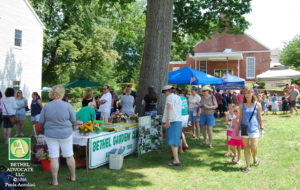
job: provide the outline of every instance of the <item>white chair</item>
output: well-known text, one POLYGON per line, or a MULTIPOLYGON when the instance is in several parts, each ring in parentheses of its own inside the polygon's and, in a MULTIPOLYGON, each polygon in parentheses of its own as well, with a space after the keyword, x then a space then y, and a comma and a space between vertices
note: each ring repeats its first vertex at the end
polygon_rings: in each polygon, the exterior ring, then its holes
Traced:
POLYGON ((37 145, 42 145, 46 144, 45 137, 46 136, 39 134, 38 136, 36 130, 36 125, 33 125, 34 135, 37 142, 37 145))

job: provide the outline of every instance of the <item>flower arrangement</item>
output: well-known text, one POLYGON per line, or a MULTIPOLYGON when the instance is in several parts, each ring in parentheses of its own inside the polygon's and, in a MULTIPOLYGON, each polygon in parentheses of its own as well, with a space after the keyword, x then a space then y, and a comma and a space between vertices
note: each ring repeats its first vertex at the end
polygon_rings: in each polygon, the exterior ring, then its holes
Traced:
POLYGON ((121 112, 116 112, 115 114, 114 112, 112 119, 113 119, 112 121, 113 123, 124 122, 138 122, 138 115, 136 114, 131 115, 125 114, 119 113, 121 112))
POLYGON ((115 123, 122 122, 126 122, 126 121, 128 118, 129 117, 125 114, 120 113, 122 112, 118 112, 114 113, 112 118, 113 118, 112 122, 115 123))
POLYGON ((104 123, 101 119, 100 121, 96 120, 97 121, 93 121, 94 128, 94 132, 98 134, 101 132, 103 132, 104 124, 104 123))
POLYGON ((138 122, 138 115, 136 114, 132 114, 134 115, 129 116, 129 120, 134 123, 137 122, 138 122))
POLYGON ((36 156, 39 160, 51 160, 49 156, 49 154, 48 150, 44 150, 44 148, 39 149, 35 154, 36 156))
POLYGON ((79 124, 79 128, 77 129, 79 129, 79 133, 85 135, 87 135, 91 132, 93 132, 95 127, 93 123, 91 122, 93 121, 89 121, 89 122, 81 124, 79 124))

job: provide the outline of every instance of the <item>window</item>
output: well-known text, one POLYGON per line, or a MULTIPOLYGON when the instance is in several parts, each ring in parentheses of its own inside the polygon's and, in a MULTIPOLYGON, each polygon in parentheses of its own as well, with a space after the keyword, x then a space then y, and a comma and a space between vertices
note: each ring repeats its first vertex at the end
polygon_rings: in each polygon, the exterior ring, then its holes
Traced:
MULTIPOLYGON (((221 77, 225 74, 227 73, 227 70, 225 69, 216 69, 214 73, 215 76, 217 77, 221 77)), ((233 70, 228 70, 228 73, 232 74, 233 76, 233 70)))
POLYGON ((180 67, 173 67, 172 71, 175 71, 180 69, 180 67))
POLYGON ((15 95, 16 93, 20 88, 20 81, 13 81, 13 88, 15 92, 15 95))
POLYGON ((246 62, 246 78, 253 79, 255 78, 255 58, 253 57, 247 57, 246 62))
POLYGON ((15 29, 15 46, 17 46, 21 47, 22 45, 22 31, 17 29, 15 29))
POLYGON ((206 61, 200 61, 200 71, 205 72, 206 74, 207 71, 206 64, 207 66, 206 61))

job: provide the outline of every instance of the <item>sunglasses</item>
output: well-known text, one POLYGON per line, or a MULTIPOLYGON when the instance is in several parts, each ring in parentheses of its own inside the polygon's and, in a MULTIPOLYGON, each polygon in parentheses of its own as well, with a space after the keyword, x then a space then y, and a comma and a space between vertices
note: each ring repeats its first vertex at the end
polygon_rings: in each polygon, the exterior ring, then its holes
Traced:
POLYGON ((103 90, 107 90, 107 88, 103 88, 103 90))
POLYGON ((18 93, 22 93, 20 90, 18 93))
POLYGON ((233 112, 238 112, 238 110, 234 110, 233 112))

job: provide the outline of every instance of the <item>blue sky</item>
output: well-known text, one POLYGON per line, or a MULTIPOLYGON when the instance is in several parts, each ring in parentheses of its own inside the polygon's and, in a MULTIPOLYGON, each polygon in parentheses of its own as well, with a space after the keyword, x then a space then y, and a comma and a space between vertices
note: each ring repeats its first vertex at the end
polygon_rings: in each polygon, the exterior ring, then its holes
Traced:
POLYGON ((250 35, 266 46, 271 49, 280 48, 281 50, 284 46, 284 42, 288 42, 293 39, 296 35, 300 35, 300 0, 252 0, 251 4, 252 10, 251 14, 246 15, 246 19, 252 24, 247 31, 246 29, 246 33, 250 35))

